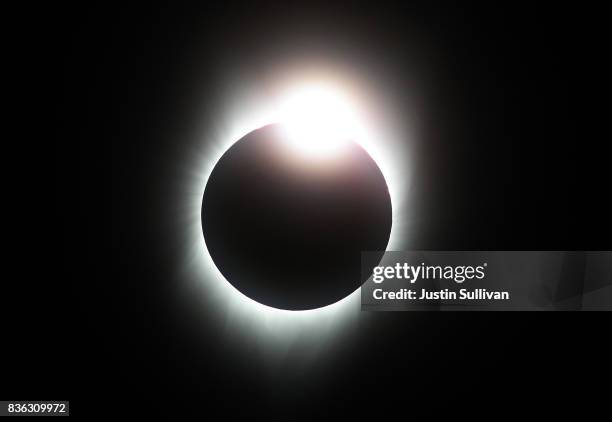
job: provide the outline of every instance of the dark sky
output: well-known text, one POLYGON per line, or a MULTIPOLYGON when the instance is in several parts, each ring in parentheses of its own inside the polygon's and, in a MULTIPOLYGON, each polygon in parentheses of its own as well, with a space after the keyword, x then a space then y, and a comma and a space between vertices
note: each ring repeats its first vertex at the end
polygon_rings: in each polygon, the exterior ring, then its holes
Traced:
POLYGON ((132 6, 65 7, 57 12, 53 53, 62 72, 57 137, 59 220, 62 224, 61 272, 53 276, 71 292, 65 307, 52 314, 71 329, 58 340, 14 355, 67 365, 61 375, 48 380, 43 372, 29 368, 27 383, 17 370, 9 376, 26 397, 70 398, 75 412, 93 413, 106 401, 127 412, 199 412, 204 416, 215 410, 267 415, 271 412, 304 414, 367 409, 371 403, 423 403, 465 395, 499 400, 507 406, 553 393, 562 402, 570 375, 580 375, 581 388, 589 388, 605 363, 603 324, 598 314, 468 313, 390 313, 370 315, 345 345, 305 366, 293 362, 294 351, 270 371, 254 351, 220 339, 217 316, 208 312, 205 322, 194 301, 181 300, 176 281, 183 251, 177 225, 173 190, 201 119, 215 123, 225 87, 235 75, 260 75, 302 52, 351 64, 389 91, 389 100, 400 114, 417 107, 414 182, 409 189, 419 223, 410 232, 411 248, 447 250, 607 250, 610 207, 604 200, 608 187, 601 144, 606 139, 591 123, 597 119, 590 96, 597 92, 593 57, 602 53, 594 42, 598 25, 590 25, 591 12, 552 5, 516 4, 458 7, 425 2, 421 5, 364 7, 353 4, 294 6, 229 4, 225 7, 175 7, 172 3, 132 6))

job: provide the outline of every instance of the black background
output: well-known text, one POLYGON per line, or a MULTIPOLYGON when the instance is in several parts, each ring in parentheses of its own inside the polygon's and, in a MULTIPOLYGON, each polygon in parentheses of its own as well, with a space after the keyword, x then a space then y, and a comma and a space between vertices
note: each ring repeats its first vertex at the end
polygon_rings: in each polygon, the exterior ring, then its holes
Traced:
MULTIPOLYGON (((359 49, 362 60, 383 60, 394 72, 393 88, 407 86, 414 53, 421 59, 426 108, 419 125, 419 142, 412 198, 420 220, 412 229, 410 247, 417 249, 546 250, 610 250, 608 188, 604 133, 594 129, 598 118, 600 35, 596 11, 549 4, 445 6, 429 2, 425 4, 360 6, 354 4, 294 6, 229 4, 222 8, 149 3, 141 6, 64 6, 49 14, 51 67, 61 72, 53 107, 56 116, 56 225, 59 229, 42 262, 25 272, 32 280, 43 280, 38 301, 19 306, 17 335, 6 347, 9 365, 0 378, 4 394, 16 399, 70 399, 72 414, 114 413, 114 409, 145 413, 198 412, 205 417, 220 409, 251 415, 304 415, 354 411, 380 411, 385 404, 409 413, 423 407, 434 415, 443 406, 479 413, 478 403, 495 402, 504 410, 534 402, 547 409, 584 408, 578 397, 587 394, 589 405, 600 403, 604 393, 597 384, 609 381, 609 327, 601 313, 388 313, 371 315, 342 351, 322 357, 308 370, 294 368, 290 359, 273 372, 263 368, 249 350, 233 350, 218 339, 214 321, 196 321, 202 314, 178 300, 174 277, 182 250, 171 230, 170 193, 174 168, 168 162, 180 157, 185 146, 175 134, 187 130, 203 91, 215 92, 221 58, 246 57, 255 70, 268 45, 282 38, 288 50, 300 34, 296 49, 323 42, 359 49), (210 66, 189 67, 194 54, 210 66)), ((215 102, 205 104, 214 117, 215 102)))

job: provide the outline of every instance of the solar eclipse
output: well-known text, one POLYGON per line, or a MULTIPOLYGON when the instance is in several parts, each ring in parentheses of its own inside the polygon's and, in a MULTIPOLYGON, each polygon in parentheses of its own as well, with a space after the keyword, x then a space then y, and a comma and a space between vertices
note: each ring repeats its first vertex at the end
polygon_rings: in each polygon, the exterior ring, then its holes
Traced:
MULTIPOLYGON (((202 127, 193 135, 194 147, 184 155, 181 184, 177 204, 181 205, 181 235, 187 249, 180 269, 187 282, 184 289, 195 299, 206 318, 214 317, 227 332, 240 332, 243 337, 259 344, 267 356, 281 356, 287 348, 299 343, 307 350, 318 347, 334 338, 347 335, 362 318, 360 311, 360 273, 349 291, 301 305, 252 297, 241 290, 231 274, 218 266, 206 236, 205 191, 214 176, 214 170, 232 146, 252 132, 272 124, 278 124, 283 132, 276 142, 275 152, 279 161, 299 172, 311 171, 321 178, 335 166, 348 151, 361 149, 369 162, 373 162, 382 176, 392 211, 387 250, 403 249, 407 241, 406 233, 413 218, 406 205, 412 179, 411 144, 406 142, 406 128, 410 123, 405 114, 399 115, 383 84, 345 66, 327 66, 319 63, 309 69, 302 65, 278 68, 270 72, 268 78, 228 78, 228 85, 220 87, 214 120, 202 121, 202 127)), ((292 272, 313 265, 305 253, 299 262, 292 262, 292 272)), ((261 249, 269 246, 273 256, 275 247, 268 242, 261 242, 256 248, 261 249)), ((234 261, 232 265, 237 275, 240 271, 240 262, 234 261)))

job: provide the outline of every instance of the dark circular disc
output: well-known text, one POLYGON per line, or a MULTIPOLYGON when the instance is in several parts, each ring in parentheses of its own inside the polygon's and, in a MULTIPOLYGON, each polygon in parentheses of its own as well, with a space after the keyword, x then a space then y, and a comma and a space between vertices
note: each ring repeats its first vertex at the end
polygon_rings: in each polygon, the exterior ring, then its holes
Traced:
POLYGON ((249 133, 229 148, 214 167, 205 189, 202 208, 202 224, 205 241, 212 259, 225 278, 242 293, 260 303, 277 308, 295 310, 313 309, 334 303, 356 290, 370 275, 373 268, 366 268, 362 276, 361 251, 385 251, 389 240, 392 218, 390 195, 384 178, 376 163, 360 145, 351 141, 328 156, 310 155, 292 147, 286 138, 287 134, 280 125, 269 125, 249 133))

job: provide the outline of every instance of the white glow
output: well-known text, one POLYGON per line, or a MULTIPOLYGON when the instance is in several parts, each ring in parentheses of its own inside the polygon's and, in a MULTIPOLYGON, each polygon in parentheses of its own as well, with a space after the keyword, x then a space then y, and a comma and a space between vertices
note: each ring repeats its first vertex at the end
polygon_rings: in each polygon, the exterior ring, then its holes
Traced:
POLYGON ((322 308, 304 311, 279 310, 259 303, 245 296, 231 285, 218 270, 206 247, 201 225, 201 209, 204 190, 212 170, 224 152, 235 142, 251 131, 271 123, 282 123, 292 132, 292 146, 319 156, 334 153, 347 137, 362 145, 379 166, 389 187, 393 211, 392 229, 387 250, 403 249, 405 228, 399 223, 409 220, 405 204, 406 194, 410 184, 409 164, 407 160, 406 139, 398 136, 399 130, 392 119, 384 118, 389 107, 384 100, 372 95, 372 90, 366 91, 363 83, 349 84, 346 78, 338 79, 321 77, 311 78, 297 73, 291 81, 275 79, 271 86, 262 87, 260 81, 247 82, 241 85, 235 80, 225 98, 229 103, 220 109, 218 118, 213 124, 205 121, 200 148, 188 153, 188 181, 181 182, 181 186, 189 188, 178 201, 186 207, 183 211, 185 234, 189 243, 189 260, 183 265, 181 279, 186 277, 190 282, 186 288, 189 294, 202 298, 202 309, 221 319, 226 330, 233 338, 236 332, 244 339, 260 344, 266 355, 278 357, 298 343, 306 349, 318 348, 345 332, 363 316, 360 311, 360 288, 340 301, 322 308))
POLYGON ((287 130, 287 140, 303 154, 319 156, 326 156, 338 153, 344 145, 358 134, 358 118, 350 106, 350 101, 332 88, 319 85, 307 85, 289 92, 279 105, 279 121, 287 130))

